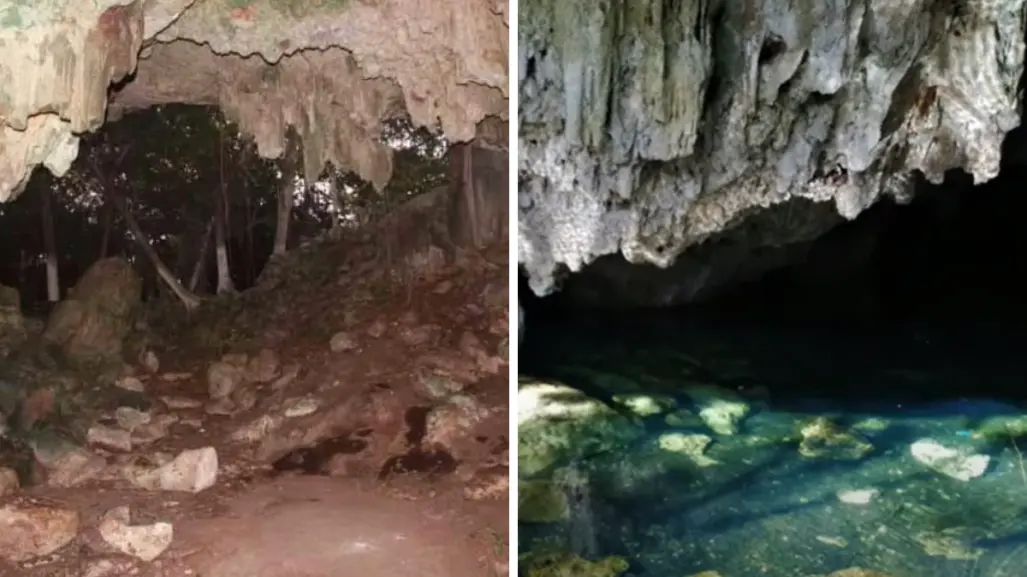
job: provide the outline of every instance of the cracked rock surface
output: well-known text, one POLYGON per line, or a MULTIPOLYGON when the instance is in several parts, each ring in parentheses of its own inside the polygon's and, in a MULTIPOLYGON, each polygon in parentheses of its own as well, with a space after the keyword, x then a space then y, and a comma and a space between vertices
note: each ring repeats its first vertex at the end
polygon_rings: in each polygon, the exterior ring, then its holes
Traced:
POLYGON ((327 162, 351 169, 381 189, 392 175, 391 155, 379 141, 380 121, 407 112, 416 125, 439 125, 453 142, 479 137, 477 126, 486 117, 507 117, 508 5, 498 0, 398 0, 305 2, 298 0, 168 0, 146 1, 107 0, 40 3, 0 0, 0 181, 0 202, 10 200, 23 189, 34 166, 42 164, 62 176, 77 155, 78 136, 129 110, 164 103, 218 104, 244 131, 255 138, 261 155, 274 159, 283 153, 286 128, 295 127, 307 152, 305 175, 315 177, 327 162))
MULTIPOLYGON (((787 211, 770 216, 766 225, 742 234, 736 243, 752 250, 808 240, 824 232, 841 217, 851 219, 886 194, 904 202, 912 194, 911 175, 917 170, 937 184, 947 169, 962 168, 979 183, 997 176, 1003 136, 1021 123, 1017 91, 1024 59, 1024 3, 1020 1, 849 0, 820 3, 699 1, 690 3, 532 0, 519 6, 519 260, 535 293, 545 296, 557 288, 559 269, 577 273, 600 256, 621 253, 628 262, 668 267, 689 248, 758 218, 769 208, 797 198, 833 205, 816 223, 787 211)), ((694 282, 701 285, 712 272, 698 271, 694 282)))

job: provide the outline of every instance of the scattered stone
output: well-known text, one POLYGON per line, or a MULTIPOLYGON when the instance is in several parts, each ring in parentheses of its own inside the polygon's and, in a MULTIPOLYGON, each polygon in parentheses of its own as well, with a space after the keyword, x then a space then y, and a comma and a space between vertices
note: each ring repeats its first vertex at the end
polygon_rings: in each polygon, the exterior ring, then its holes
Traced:
POLYGON ((507 467, 491 467, 486 469, 478 471, 464 487, 464 497, 469 500, 506 500, 509 495, 509 471, 507 467))
POLYGON ((131 432, 121 429, 116 429, 100 425, 93 425, 88 429, 86 440, 88 445, 97 446, 111 451, 126 452, 130 452, 132 448, 131 432))
POLYGON ((117 560, 106 558, 90 560, 85 570, 81 577, 120 577, 126 575, 130 575, 133 569, 133 561, 129 559, 119 559, 117 560))
POLYGON ((150 490, 181 491, 196 493, 200 492, 214 485, 217 479, 218 467, 218 458, 216 450, 212 447, 183 451, 170 462, 152 470, 133 475, 130 480, 142 488, 150 490))
POLYGON ((933 557, 942 557, 950 560, 969 561, 978 559, 985 551, 981 548, 973 546, 976 532, 967 527, 957 526, 943 529, 939 531, 922 532, 914 535, 913 539, 922 546, 926 554, 933 557))
POLYGON ((736 434, 739 430, 741 423, 750 411, 749 405, 737 395, 725 388, 709 385, 687 387, 685 393, 699 408, 699 418, 712 430, 719 435, 728 436, 736 434))
POLYGON ((156 354, 151 350, 145 350, 140 356, 140 363, 146 370, 152 374, 155 374, 159 372, 160 363, 156 354))
POLYGON ((703 454, 712 440, 708 435, 673 432, 660 435, 658 443, 661 450, 685 455, 698 465, 704 467, 719 463, 703 454))
POLYGON ((7 467, 0 467, 0 499, 16 491, 20 488, 20 484, 17 472, 7 467))
POLYGON ((168 396, 163 396, 159 398, 169 410, 179 410, 196 409, 202 407, 203 403, 198 400, 186 397, 168 396))
POLYGON ((631 412, 643 418, 663 414, 673 411, 676 407, 676 402, 672 397, 661 395, 633 394, 625 394, 621 395, 614 395, 613 400, 616 403, 624 407, 631 412))
POLYGON ((205 405, 204 408, 205 412, 212 415, 227 416, 233 414, 236 409, 235 402, 228 398, 220 398, 205 405))
POLYGON ((335 353, 352 351, 358 348, 357 340, 349 333, 345 332, 338 332, 331 337, 330 342, 330 350, 335 353))
POLYGON ((825 536, 819 535, 814 538, 818 541, 827 545, 836 547, 843 548, 847 547, 849 543, 848 540, 842 537, 832 536, 825 536))
POLYGON ((464 383, 457 380, 441 374, 422 374, 419 380, 421 387, 420 387, 427 396, 434 399, 443 399, 457 393, 461 392, 466 386, 464 383))
POLYGON ((115 386, 122 389, 129 391, 141 393, 145 392, 145 385, 140 379, 134 376, 128 375, 120 378, 115 381, 115 386))
POLYGON ((472 396, 463 394, 457 394, 449 398, 446 404, 436 408, 429 413, 427 421, 426 431, 423 441, 426 446, 437 444, 450 448, 454 446, 456 440, 469 438, 471 430, 490 415, 490 411, 472 396))
POLYGON ((79 449, 67 452, 47 465, 48 473, 46 483, 51 487, 68 488, 80 485, 97 477, 107 468, 106 460, 99 456, 87 451, 79 449))
POLYGON ((844 460, 858 460, 863 458, 874 449, 873 445, 854 432, 844 429, 826 417, 818 416, 803 425, 799 431, 801 439, 799 445, 799 452, 802 456, 812 458, 826 458, 844 460))
POLYGON ((142 445, 151 443, 167 436, 170 430, 171 426, 178 422, 179 418, 175 415, 171 414, 162 414, 153 418, 148 422, 135 428, 132 432, 132 443, 142 445))
POLYGON ((282 390, 288 387, 299 375, 301 369, 298 364, 290 364, 285 367, 282 372, 282 375, 279 377, 272 383, 271 388, 276 391, 282 390))
POLYGON ((98 527, 99 534, 107 544, 119 551, 147 562, 153 561, 169 547, 173 539, 173 527, 170 523, 160 522, 147 525, 130 526, 130 510, 128 506, 121 506, 106 512, 103 517, 98 527))
POLYGON ((869 504, 872 499, 879 495, 880 491, 877 489, 864 489, 860 490, 841 490, 837 492, 837 496, 840 502, 851 504, 864 505, 869 504))
POLYGON ((230 439, 237 442, 253 442, 261 440, 265 438, 280 427, 282 423, 282 419, 267 415, 263 415, 236 430, 230 435, 230 439))
POLYGON ((453 285, 452 281, 447 280, 443 280, 436 285, 433 290, 433 294, 442 295, 448 293, 452 289, 453 285))
POLYGON ((249 410, 256 406, 259 400, 257 392, 250 388, 244 387, 235 391, 231 397, 234 407, 233 413, 238 412, 244 412, 249 410))
POLYGON ((115 409, 114 417, 119 427, 127 431, 131 432, 140 426, 150 422, 152 417, 150 413, 145 411, 141 411, 133 407, 122 406, 115 409))
POLYGON ((189 372, 169 372, 161 375, 161 379, 166 382, 176 382, 189 379, 193 377, 193 373, 189 372))
POLYGON ((24 505, 8 504, 0 508, 0 556, 10 561, 21 562, 52 553, 62 548, 71 542, 77 534, 80 521, 78 512, 70 509, 37 505, 24 505))
POLYGON ((281 366, 279 358, 275 351, 269 348, 264 348, 259 351, 258 355, 253 358, 248 362, 246 370, 246 377, 250 382, 264 383, 268 383, 274 380, 279 375, 281 366))
POLYGON ((379 338, 384 335, 387 330, 387 324, 383 318, 380 317, 375 319, 367 330, 368 335, 374 338, 379 338))
POLYGON ((214 400, 218 400, 223 399, 229 396, 243 380, 243 370, 236 364, 223 360, 212 363, 209 367, 207 373, 208 390, 210 398, 214 400))
POLYGON ((399 331, 400 340, 409 346, 413 347, 421 345, 432 340, 435 334, 439 333, 439 327, 436 325, 424 325, 416 327, 402 327, 399 331))
POLYGON ((308 396, 290 399, 286 400, 284 404, 284 415, 289 418, 293 418, 306 416, 312 414, 318 410, 320 406, 320 402, 316 397, 308 396))
POLYGON ((965 482, 983 475, 987 469, 990 462, 990 456, 982 454, 975 454, 967 450, 950 448, 932 439, 921 439, 912 444, 910 448, 912 456, 918 461, 933 470, 955 479, 965 482))

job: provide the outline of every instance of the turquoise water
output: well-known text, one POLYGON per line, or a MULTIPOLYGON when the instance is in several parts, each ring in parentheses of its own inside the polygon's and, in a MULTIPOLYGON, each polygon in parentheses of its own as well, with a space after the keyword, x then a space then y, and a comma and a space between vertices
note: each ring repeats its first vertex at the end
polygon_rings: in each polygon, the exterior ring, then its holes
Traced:
POLYGON ((684 577, 709 570, 726 577, 823 575, 849 567, 862 567, 895 577, 1027 577, 1027 468, 1022 465, 1020 449, 1027 450, 1027 431, 1009 427, 1027 423, 1021 397, 1027 397, 1027 385, 1019 352, 1026 341, 1018 331, 993 325, 948 327, 916 325, 847 328, 687 324, 672 319, 636 319, 611 323, 604 318, 547 326, 529 324, 521 362, 528 382, 561 383, 618 408, 631 431, 611 444, 582 455, 564 455, 554 466, 531 479, 551 481, 569 500, 567 515, 557 522, 521 523, 521 552, 554 546, 589 559, 620 555, 631 563, 626 575, 684 577), (961 454, 987 457, 984 473, 962 481, 942 473, 914 457, 913 444, 927 439, 961 454), (712 388, 748 408, 734 432, 715 432, 699 415, 709 399, 694 392, 712 388), (857 457, 803 436, 803 426, 818 418, 832 425, 832 440, 851 434, 870 447, 857 457), (669 451, 660 444, 670 434, 710 437, 700 458, 669 451), (619 400, 629 395, 654 397, 660 407, 640 416, 619 400), (565 482, 570 470, 577 481, 565 482))

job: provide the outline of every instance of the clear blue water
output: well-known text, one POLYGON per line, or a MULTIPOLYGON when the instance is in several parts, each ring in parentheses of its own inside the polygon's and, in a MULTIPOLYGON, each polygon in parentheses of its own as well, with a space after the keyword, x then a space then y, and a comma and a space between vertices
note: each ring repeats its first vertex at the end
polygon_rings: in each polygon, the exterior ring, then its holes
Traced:
POLYGON ((638 317, 611 324, 609 319, 582 319, 553 326, 531 325, 521 359, 524 372, 541 380, 557 380, 603 400, 627 392, 669 395, 684 409, 695 408, 685 389, 697 384, 716 385, 741 395, 752 408, 737 435, 716 435, 700 425, 670 426, 661 414, 644 420, 644 431, 632 445, 567 463, 587 479, 588 499, 577 499, 567 523, 521 524, 521 552, 544 543, 561 543, 586 557, 624 556, 632 563, 627 575, 680 577, 716 570, 724 577, 789 577, 822 575, 849 567, 863 567, 896 577, 1027 577, 1027 471, 1023 470, 1017 450, 1026 446, 1005 438, 974 438, 967 433, 989 417, 1024 415, 1027 384, 1022 355, 1027 335, 1017 329, 992 325, 932 326, 796 327, 699 324, 638 317), (826 416, 845 428, 870 420, 886 424, 880 430, 859 430, 874 448, 862 461, 802 457, 793 442, 755 443, 753 439, 780 438, 815 416, 826 416), (963 482, 932 471, 911 457, 910 444, 924 438, 991 456, 985 475, 963 482), (677 430, 714 437, 705 454, 718 463, 705 468, 676 460, 656 448, 658 435, 677 430), (866 505, 843 502, 838 495, 863 488, 876 492, 866 505))

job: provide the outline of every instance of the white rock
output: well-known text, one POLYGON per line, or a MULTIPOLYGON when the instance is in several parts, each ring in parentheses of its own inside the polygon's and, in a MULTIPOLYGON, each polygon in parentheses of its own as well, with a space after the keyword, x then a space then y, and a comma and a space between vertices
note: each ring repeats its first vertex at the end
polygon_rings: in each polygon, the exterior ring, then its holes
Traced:
POLYGON ((99 524, 98 530, 104 541, 119 551, 147 562, 153 561, 169 547, 173 539, 173 527, 170 523, 159 522, 148 525, 129 526, 130 516, 129 506, 121 506, 107 512, 99 524))
POLYGON ((139 426, 149 423, 151 419, 150 413, 127 406, 121 406, 116 409, 114 415, 115 419, 120 427, 130 432, 139 426))
POLYGON ((157 355, 151 350, 146 350, 140 357, 140 362, 149 373, 158 373, 160 364, 157 355))
POLYGON ((87 444, 99 447, 113 451, 126 452, 130 452, 132 448, 131 432, 125 430, 112 428, 101 425, 93 425, 88 429, 86 438, 87 444))
POLYGON ((284 404, 284 415, 289 418, 295 418, 309 415, 317 411, 320 405, 318 399, 310 396, 295 398, 287 400, 284 404))
POLYGON ((910 447, 912 456, 918 461, 933 470, 958 480, 965 481, 982 476, 988 467, 990 460, 990 456, 979 454, 973 454, 967 451, 946 447, 931 439, 923 439, 915 442, 910 447))
POLYGON ((228 397, 243 380, 244 372, 238 365, 223 361, 217 361, 210 365, 207 372, 208 391, 211 399, 218 400, 228 397))
POLYGON ((125 376, 115 380, 115 386, 133 392, 145 392, 145 386, 141 380, 133 376, 125 376))
POLYGON ((859 490, 841 490, 837 492, 837 496, 840 502, 851 504, 863 505, 867 504, 881 492, 877 489, 863 489, 859 490))
POLYGON ((181 491, 197 493, 214 485, 217 479, 218 467, 218 456, 216 450, 212 447, 183 451, 170 462, 161 466, 156 469, 133 476, 131 480, 140 487, 151 490, 181 491))
POLYGON ((55 552, 70 543, 77 534, 80 521, 78 511, 52 507, 10 504, 0 508, 0 557, 16 562, 25 561, 55 552))

